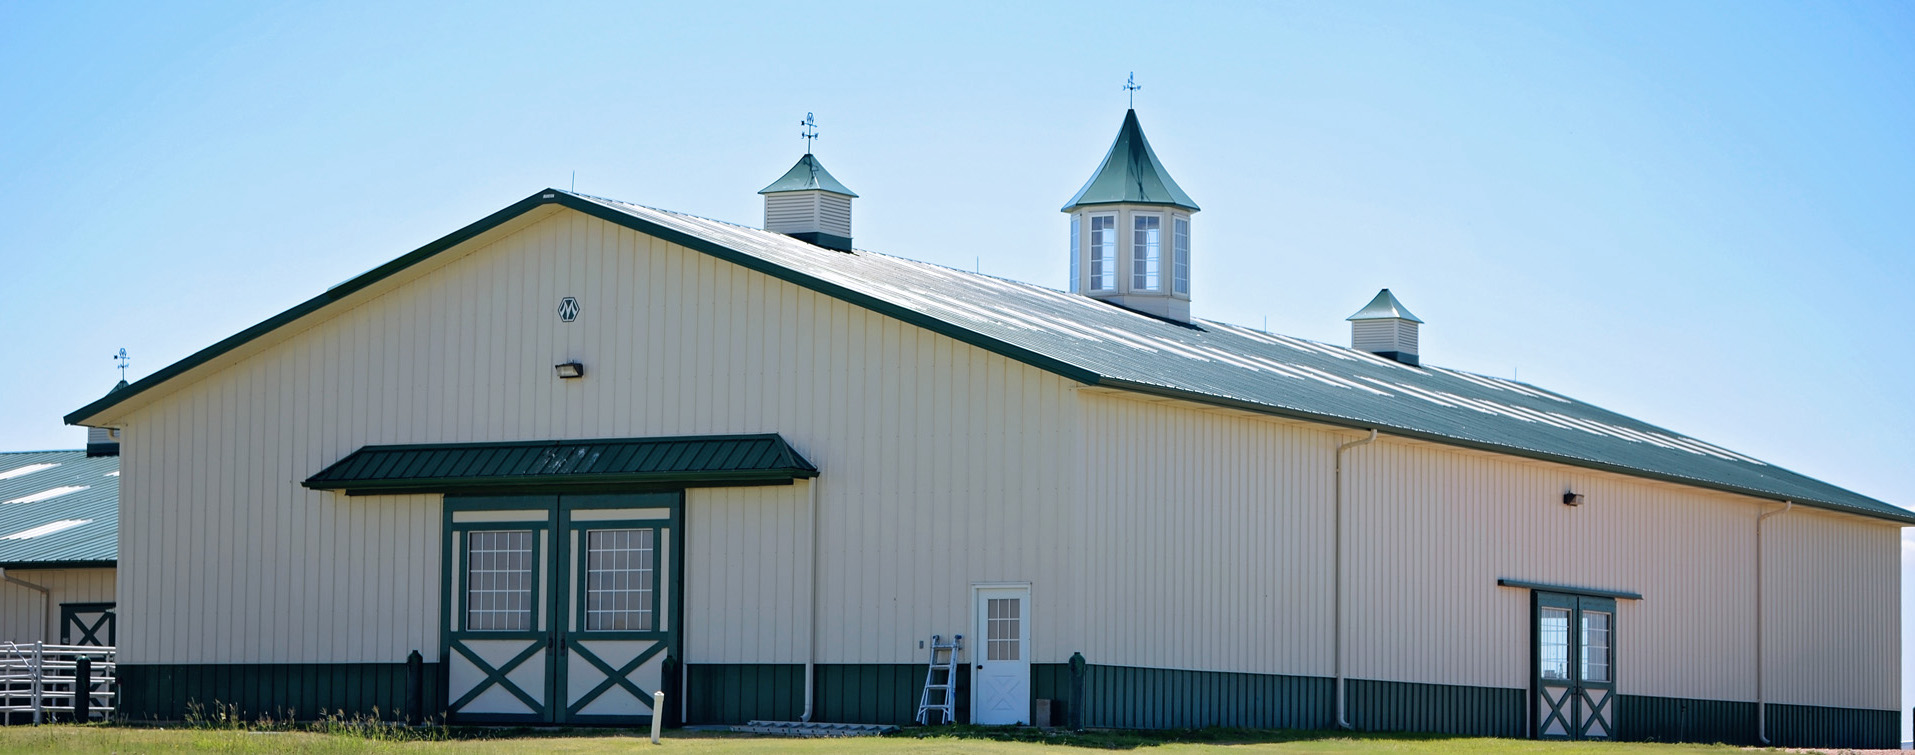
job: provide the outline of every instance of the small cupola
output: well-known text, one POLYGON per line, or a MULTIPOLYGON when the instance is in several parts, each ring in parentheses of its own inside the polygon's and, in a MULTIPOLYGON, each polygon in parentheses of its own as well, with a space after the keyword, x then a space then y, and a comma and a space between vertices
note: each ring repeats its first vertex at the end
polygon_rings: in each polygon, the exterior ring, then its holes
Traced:
POLYGON ((813 117, 807 113, 806 128, 807 151, 789 171, 759 192, 765 199, 765 230, 781 233, 823 247, 847 252, 852 250, 851 203, 858 196, 828 173, 809 148, 810 140, 817 138, 813 117))
POLYGON ((1061 211, 1070 214, 1070 290, 1137 311, 1181 322, 1190 320, 1191 215, 1200 209, 1172 178, 1151 149, 1133 108, 1127 112, 1118 134, 1098 170, 1061 211))
POLYGON ((1418 328, 1423 321, 1416 317, 1386 288, 1381 290, 1364 308, 1346 319, 1351 323, 1352 348, 1413 365, 1419 365, 1419 339, 1418 328))

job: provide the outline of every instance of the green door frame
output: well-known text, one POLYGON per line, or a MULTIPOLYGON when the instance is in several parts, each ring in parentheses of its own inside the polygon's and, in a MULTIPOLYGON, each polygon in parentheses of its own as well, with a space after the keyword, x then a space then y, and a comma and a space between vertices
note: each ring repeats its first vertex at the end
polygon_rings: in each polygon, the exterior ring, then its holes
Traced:
POLYGON ((111 602, 60 603, 61 616, 60 623, 60 645, 74 645, 116 646, 116 632, 115 603, 111 602), (101 614, 97 619, 89 623, 81 614, 101 614), (79 630, 79 639, 73 639, 74 629, 79 630), (104 638, 100 635, 104 628, 104 638))
MULTIPOLYGON (((623 688, 650 708, 653 690, 642 690, 623 676, 662 652, 669 659, 682 659, 684 530, 684 491, 541 495, 446 495, 444 502, 441 569, 441 688, 450 690, 450 654, 457 652, 489 676, 473 693, 495 683, 508 684, 502 677, 544 648, 545 686, 541 705, 535 705, 527 691, 504 687, 537 712, 530 714, 454 714, 449 710, 465 700, 447 699, 448 715, 459 723, 544 723, 648 725, 650 716, 604 716, 578 713, 598 696, 614 688, 623 688), (543 564, 546 580, 533 579, 533 603, 549 618, 544 627, 528 632, 466 632, 459 628, 461 617, 454 613, 453 577, 454 557, 454 532, 525 529, 551 533, 543 564), (586 553, 574 553, 570 543, 573 532, 615 528, 661 528, 669 531, 666 558, 654 571, 653 616, 664 615, 666 625, 650 632, 568 633, 570 604, 584 605, 585 579, 581 576, 572 588, 574 570, 583 575, 586 553), (544 639, 497 670, 455 647, 456 639, 544 639), (614 668, 581 643, 629 639, 662 641, 636 659, 614 668), (608 676, 575 705, 568 704, 569 655, 576 653, 608 676), (670 513, 662 519, 570 521, 571 512, 613 508, 666 509, 670 513), (456 512, 534 510, 546 511, 544 522, 454 522, 456 512)), ((667 686, 676 680, 660 679, 667 686)))
POLYGON ((1528 697, 1531 737, 1538 739, 1616 739, 1616 654, 1618 617, 1615 598, 1533 590, 1530 620, 1531 691, 1528 697), (1565 630, 1567 679, 1544 679, 1543 674, 1542 616, 1547 609, 1563 610, 1567 619, 1565 630), (1602 680, 1586 680, 1583 628, 1585 611, 1606 613, 1609 617, 1607 669, 1602 680), (1559 695, 1552 697, 1545 687, 1564 689, 1559 695), (1553 724, 1560 725, 1562 735, 1549 734, 1553 724), (1592 736, 1592 730, 1599 725, 1602 732, 1592 736))

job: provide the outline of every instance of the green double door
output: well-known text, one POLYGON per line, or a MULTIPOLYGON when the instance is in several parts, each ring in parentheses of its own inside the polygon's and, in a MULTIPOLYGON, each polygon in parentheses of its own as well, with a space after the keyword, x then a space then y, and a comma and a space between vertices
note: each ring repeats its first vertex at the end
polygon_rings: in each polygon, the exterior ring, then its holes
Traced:
POLYGON ((661 493, 536 496, 446 496, 445 519, 442 653, 450 723, 591 723, 642 725, 651 722, 654 692, 664 686, 665 659, 677 656, 682 596, 682 493, 661 493))
POLYGON ((1614 654, 1617 606, 1614 599, 1537 591, 1533 595, 1533 735, 1542 739, 1614 739, 1617 711, 1614 654))

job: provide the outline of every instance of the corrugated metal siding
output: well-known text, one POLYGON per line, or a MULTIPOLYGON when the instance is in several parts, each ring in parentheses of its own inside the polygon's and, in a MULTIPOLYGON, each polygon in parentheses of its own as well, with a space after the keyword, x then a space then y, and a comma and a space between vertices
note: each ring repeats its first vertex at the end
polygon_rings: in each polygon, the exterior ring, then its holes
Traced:
MULTIPOLYGON (((415 647, 437 661, 440 513, 436 495, 348 497, 298 488, 301 480, 363 445, 779 432, 832 479, 821 487, 824 540, 821 661, 916 664, 918 638, 963 631, 970 623, 969 580, 1032 580, 1039 661, 1068 658, 1076 593, 1057 583, 1070 569, 1074 531, 1057 501, 1073 500, 1069 438, 1077 427, 1065 379, 816 293, 583 215, 564 213, 538 222, 261 352, 130 415, 123 463, 129 480, 122 523, 145 534, 128 542, 121 633, 132 639, 124 659, 132 663, 397 661, 415 647), (588 367, 584 380, 557 381, 550 366, 576 358, 588 367), (569 294, 582 302, 579 320, 563 324, 553 310, 569 294)), ((730 584, 789 579, 789 565, 755 554, 690 551, 688 571, 730 584)), ((707 647, 758 651, 754 640, 722 638, 707 647)), ((700 654, 688 662, 732 661, 700 654)))
POLYGON ((1297 425, 1191 410, 1186 406, 1080 391, 1084 403, 1083 552, 1076 570, 1089 611, 1072 648, 1099 662, 1130 666, 1322 676, 1331 675, 1329 570, 1331 520, 1329 458, 1336 436, 1297 425))
POLYGON ((1194 728, 1212 726, 1271 728, 1328 728, 1334 724, 1333 680, 1324 678, 1091 665, 1086 674, 1085 726, 1096 728, 1194 728))
POLYGON ((1522 737, 1527 735, 1524 708, 1528 690, 1361 680, 1351 680, 1347 683, 1349 699, 1346 706, 1352 726, 1359 730, 1436 732, 1471 736, 1522 737))
MULTIPOLYGON (((115 593, 115 569, 28 570, 23 569, 8 569, 6 575, 49 588, 52 608, 47 608, 46 598, 39 592, 17 585, 0 582, 0 641, 30 642, 34 641, 57 642, 59 637, 60 604, 67 603, 113 602, 115 593)), ((124 641, 125 629, 123 624, 118 627, 119 638, 124 641)))
MULTIPOLYGON (((1754 521, 1774 504, 1726 494, 1386 437, 1346 454, 1347 671, 1352 678, 1513 689, 1529 686, 1529 593, 1495 585, 1498 578, 1641 592, 1645 600, 1619 602, 1618 678, 1626 694, 1721 700, 1754 700, 1754 521), (1560 504, 1567 489, 1587 496, 1581 507, 1560 504)), ((1081 647, 1088 657, 1120 665, 1331 676, 1331 468, 1335 444, 1361 435, 1081 390, 1085 405, 1086 499, 1085 621, 1081 647), (1138 555, 1142 547, 1174 555, 1180 570, 1138 555)), ((1820 705, 1892 709, 1895 624, 1897 528, 1801 507, 1769 522, 1771 578, 1769 607, 1772 659, 1792 658, 1793 672, 1770 666, 1771 698, 1784 687, 1820 705), (1830 614, 1863 617, 1830 629, 1830 614), (1787 535, 1790 522, 1810 535, 1787 535)))
MULTIPOLYGON (((312 720, 343 711, 348 718, 377 713, 383 720, 396 720, 405 713, 407 680, 405 664, 254 664, 120 665, 119 669, 123 706, 119 712, 132 722, 185 720, 194 701, 210 712, 217 705, 237 706, 243 719, 252 720, 268 715, 277 720, 312 720)), ((443 710, 446 703, 437 664, 426 664, 423 670, 423 695, 427 713, 443 710)))
POLYGON ((1654 741, 1716 742, 1730 744, 1752 745, 1757 743, 1757 724, 1756 705, 1752 702, 1686 699, 1633 695, 1619 695, 1616 720, 1618 738, 1623 740, 1654 741))
POLYGON ((1764 524, 1768 589, 1765 610, 1769 617, 1766 633, 1768 701, 1775 703, 1895 710, 1900 707, 1901 652, 1900 531, 1893 527, 1859 525, 1852 520, 1798 507, 1786 514, 1772 517, 1764 524))

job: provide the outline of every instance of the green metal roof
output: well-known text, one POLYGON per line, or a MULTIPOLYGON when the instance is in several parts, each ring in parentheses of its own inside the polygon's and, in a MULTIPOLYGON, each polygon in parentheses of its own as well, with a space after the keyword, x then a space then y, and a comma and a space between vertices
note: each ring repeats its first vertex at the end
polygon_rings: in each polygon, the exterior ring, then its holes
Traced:
POLYGON ((805 153, 794 166, 778 179, 757 193, 764 194, 782 192, 812 190, 820 190, 852 197, 858 196, 829 174, 815 156, 810 153, 805 153))
POLYGON ((549 188, 348 282, 66 415, 66 422, 79 424, 259 338, 352 296, 379 281, 543 205, 557 204, 861 306, 1079 382, 1525 457, 1915 524, 1914 512, 1525 383, 1430 366, 1412 366, 1356 350, 1212 321, 1170 322, 1062 291, 865 251, 847 254, 753 228, 549 188))
POLYGON ((405 492, 440 492, 470 488, 489 488, 662 484, 687 485, 779 484, 817 476, 816 469, 776 434, 515 442, 364 446, 303 482, 307 488, 344 491, 354 495, 405 492))
POLYGON ((1349 321, 1379 319, 1402 319, 1418 323, 1424 322, 1413 315, 1393 295, 1387 287, 1380 291, 1373 300, 1362 309, 1345 320, 1349 321))
POLYGON ((1066 212, 1083 205, 1126 203, 1167 205, 1196 211, 1200 209, 1174 181, 1157 157, 1146 139, 1133 109, 1128 111, 1118 134, 1098 170, 1063 208, 1066 212))
POLYGON ((40 568, 94 566, 113 566, 117 559, 117 521, 119 456, 88 457, 83 450, 0 453, 0 568, 40 568))

